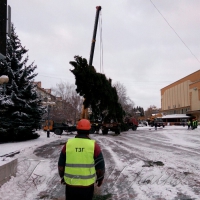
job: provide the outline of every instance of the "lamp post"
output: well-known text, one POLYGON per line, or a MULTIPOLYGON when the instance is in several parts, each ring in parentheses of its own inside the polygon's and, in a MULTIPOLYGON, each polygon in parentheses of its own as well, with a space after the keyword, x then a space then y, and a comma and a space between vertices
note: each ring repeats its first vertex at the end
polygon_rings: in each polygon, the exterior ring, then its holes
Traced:
POLYGON ((49 120, 50 107, 49 106, 53 105, 51 106, 55 105, 55 102, 49 101, 52 99, 48 98, 43 99, 46 101, 42 102, 44 103, 42 104, 47 106, 47 119, 48 123, 47 130, 47 137, 49 138, 50 137, 50 133, 49 126, 50 125, 49 120))
POLYGON ((6 89, 6 85, 4 84, 8 83, 9 79, 8 77, 9 76, 4 75, 0 76, 0 84, 4 85, 3 86, 4 95, 5 95, 6 89))
MULTIPOLYGON (((3 85, 3 89, 4 95, 5 97, 6 87, 6 82, 7 84, 9 80, 8 76, 4 75, 3 75, 1 76, 0 77, 0 85, 3 85)), ((0 110, 1 112, 6 111, 1 109, 2 110, 0 110)))
POLYGON ((47 137, 50 137, 49 122, 49 111, 50 107, 49 109, 49 104, 47 104, 47 112, 48 126, 47 133, 47 137))

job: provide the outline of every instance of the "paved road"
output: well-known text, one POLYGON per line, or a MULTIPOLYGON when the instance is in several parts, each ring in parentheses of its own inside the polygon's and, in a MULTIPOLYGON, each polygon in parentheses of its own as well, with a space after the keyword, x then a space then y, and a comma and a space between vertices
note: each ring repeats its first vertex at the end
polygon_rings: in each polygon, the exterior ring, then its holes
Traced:
POLYGON ((200 199, 200 130, 189 130, 185 127, 170 127, 160 128, 156 131, 151 128, 147 127, 145 128, 139 128, 136 132, 130 131, 123 133, 119 136, 109 135, 110 136, 95 135, 95 139, 100 143, 106 158, 107 170, 107 174, 103 188, 103 193, 109 192, 113 194, 113 199, 127 200, 128 199, 159 199, 179 200, 200 199), (127 187, 128 183, 132 186, 127 187))
MULTIPOLYGON (((58 141, 47 144, 38 148, 34 151, 34 154, 39 157, 46 159, 51 159, 52 170, 53 169, 57 169, 57 164, 60 152, 61 149, 66 139, 62 140, 58 140, 58 141)), ((65 198, 65 188, 64 186, 60 184, 60 179, 58 173, 56 173, 51 179, 48 183, 49 189, 42 192, 38 195, 39 199, 44 198, 42 199, 60 200, 64 200, 65 198)))
MULTIPOLYGON (((189 200, 200 199, 200 164, 199 160, 200 156, 200 130, 198 129, 186 132, 184 127, 177 127, 173 129, 169 126, 164 128, 160 128, 156 131, 150 128, 140 128, 136 131, 130 131, 122 133, 118 136, 112 133, 108 135, 97 134, 91 135, 101 146, 106 162, 106 174, 103 186, 99 189, 96 189, 96 192, 103 195, 112 194, 112 199, 127 200, 135 199, 140 200, 189 200)), ((60 143, 63 143, 68 138, 73 136, 66 135, 62 140, 54 142, 36 149, 34 154, 42 158, 51 160, 52 169, 57 168, 57 163, 60 150, 62 146, 60 143)), ((49 181, 49 189, 40 193, 38 199, 43 197, 47 199, 64 199, 64 188, 59 181, 58 174, 55 174, 55 177, 52 177, 52 181, 49 181)))

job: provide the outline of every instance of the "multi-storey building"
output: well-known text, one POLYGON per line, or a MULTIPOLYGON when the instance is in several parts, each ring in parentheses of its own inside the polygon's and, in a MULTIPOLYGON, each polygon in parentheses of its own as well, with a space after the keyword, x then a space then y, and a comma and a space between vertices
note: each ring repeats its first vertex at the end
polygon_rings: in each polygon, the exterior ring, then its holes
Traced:
POLYGON ((45 89, 41 87, 41 82, 35 82, 34 84, 38 85, 37 86, 37 92, 43 101, 48 101, 46 100, 50 101, 55 102, 57 98, 53 95, 51 93, 51 89, 45 89))
POLYGON ((46 89, 42 88, 42 86, 41 82, 35 82, 34 84, 38 85, 37 86, 37 92, 44 103, 49 102, 49 107, 48 105, 49 110, 48 113, 43 116, 44 119, 47 119, 47 114, 49 114, 49 119, 52 119, 58 122, 63 122, 68 123, 66 122, 74 123, 76 122, 78 115, 78 113, 74 107, 68 102, 67 102, 61 98, 63 97, 57 97, 51 94, 51 89, 46 89), (51 103, 56 103, 52 106, 51 107, 51 103))
POLYGON ((165 115, 174 114, 182 114, 191 115, 195 117, 200 121, 200 70, 197 71, 171 84, 161 89, 161 107, 162 111, 165 115))

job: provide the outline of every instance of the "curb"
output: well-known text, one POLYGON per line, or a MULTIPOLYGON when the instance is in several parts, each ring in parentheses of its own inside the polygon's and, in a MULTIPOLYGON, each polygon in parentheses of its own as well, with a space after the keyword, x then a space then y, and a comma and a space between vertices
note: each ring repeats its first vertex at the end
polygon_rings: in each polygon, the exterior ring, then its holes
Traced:
POLYGON ((4 165, 0 166, 0 187, 5 183, 12 177, 10 176, 14 176, 16 175, 17 167, 17 159, 12 160, 11 162, 7 163, 4 165))

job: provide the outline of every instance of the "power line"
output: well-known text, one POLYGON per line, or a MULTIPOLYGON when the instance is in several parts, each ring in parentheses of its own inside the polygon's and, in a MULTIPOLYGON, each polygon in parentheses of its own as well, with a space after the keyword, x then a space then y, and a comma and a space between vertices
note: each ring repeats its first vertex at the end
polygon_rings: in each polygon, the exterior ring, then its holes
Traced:
POLYGON ((200 61, 199 60, 191 50, 182 39, 174 29, 169 23, 167 20, 162 14, 152 1, 153 0, 150 0, 150 1, 155 8, 166 22, 169 26, 174 32, 184 45, 196 59, 200 64, 200 61))
MULTIPOLYGON (((72 80, 72 78, 66 77, 58 77, 46 75, 42 75, 38 73, 39 74, 35 77, 40 76, 54 79, 58 79, 62 81, 63 80, 70 80, 68 79, 72 80)), ((75 79, 74 80, 75 82, 75 79)))
MULTIPOLYGON (((170 83, 175 81, 173 80, 169 81, 171 80, 159 81, 160 80, 156 81, 151 81, 153 80, 147 81, 138 81, 128 80, 124 80, 120 82, 125 82, 140 83, 157 83, 155 84, 160 83, 170 83)), ((38 73, 37 77, 38 76, 41 76, 49 78, 61 79, 59 80, 63 79, 67 79, 68 80, 73 78, 66 77, 68 78, 62 77, 58 77, 47 75, 43 75, 38 73)))

